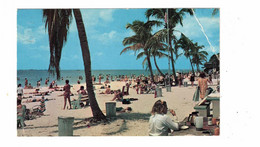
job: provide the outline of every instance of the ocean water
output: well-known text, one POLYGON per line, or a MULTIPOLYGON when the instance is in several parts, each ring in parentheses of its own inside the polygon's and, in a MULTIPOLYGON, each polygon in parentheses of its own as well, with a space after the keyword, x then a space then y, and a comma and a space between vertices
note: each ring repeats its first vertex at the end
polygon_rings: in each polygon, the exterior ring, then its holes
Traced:
MULTIPOLYGON (((24 87, 25 79, 26 78, 28 79, 28 83, 31 83, 32 86, 36 86, 38 81, 41 79, 42 79, 41 84, 41 86, 45 86, 45 82, 46 78, 49 78, 49 83, 54 80, 56 80, 56 75, 54 76, 50 74, 49 74, 47 70, 17 70, 17 84, 22 84, 22 87, 24 87)), ((150 72, 145 70, 92 70, 92 75, 95 75, 96 77, 96 82, 98 82, 98 77, 100 74, 104 77, 102 80, 103 83, 105 80, 106 75, 112 75, 114 80, 115 75, 116 76, 122 75, 126 75, 129 77, 132 75, 142 75, 142 74, 146 76, 150 75, 150 72)), ((79 75, 83 77, 83 80, 80 80, 81 83, 85 83, 85 76, 84 70, 61 70, 61 79, 58 81, 57 82, 58 85, 64 85, 66 80, 68 79, 70 82, 70 84, 76 84, 79 79, 79 75), (63 81, 62 79, 63 76, 63 81)), ((176 72, 181 72, 186 73, 190 71, 191 70, 176 70, 176 72)), ((168 73, 168 70, 162 70, 163 73, 168 73)), ((158 74, 159 73, 155 70, 154 69, 154 74, 158 74)))

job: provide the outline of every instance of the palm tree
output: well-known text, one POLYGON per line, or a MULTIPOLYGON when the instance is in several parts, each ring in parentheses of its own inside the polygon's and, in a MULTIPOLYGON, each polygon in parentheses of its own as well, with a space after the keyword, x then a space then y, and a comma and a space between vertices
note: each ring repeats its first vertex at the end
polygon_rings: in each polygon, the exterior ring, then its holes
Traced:
POLYGON ((212 14, 212 16, 214 16, 218 14, 219 14, 219 8, 214 8, 212 14))
MULTIPOLYGON (((177 41, 176 38, 173 33, 175 31, 174 27, 175 28, 177 24, 181 24, 183 26, 182 22, 184 14, 186 13, 190 13, 188 14, 193 15, 192 9, 168 9, 168 19, 169 17, 168 23, 169 29, 168 27, 169 35, 169 48, 170 52, 173 75, 175 79, 176 82, 177 80, 174 63, 173 54, 174 53, 172 45, 172 40, 175 45, 175 50, 179 50, 178 49, 176 45, 177 41)), ((165 20, 165 16, 167 9, 148 9, 146 12, 146 16, 149 20, 149 17, 153 16, 157 19, 161 20, 165 20)), ((167 25, 165 22, 165 29, 167 25)), ((174 51, 177 52, 179 51, 174 51)), ((178 83, 177 81, 176 83, 178 83)))
MULTIPOLYGON (((59 65, 61 57, 62 48, 64 44, 67 40, 67 33, 69 29, 69 25, 71 21, 72 15, 72 10, 70 9, 44 9, 43 12, 43 17, 45 20, 45 28, 48 29, 49 40, 50 52, 50 59, 49 72, 54 74, 54 70, 56 70, 57 78, 58 80, 60 77, 60 72, 59 65)), ((94 90, 93 92, 93 87, 91 75, 91 64, 89 48, 86 34, 81 13, 79 9, 73 9, 73 13, 76 21, 80 42, 82 53, 83 58, 85 75, 86 79, 86 85, 89 97, 91 107, 94 119, 99 120, 106 120, 105 116, 100 109, 95 97, 94 90)))
POLYGON ((162 23, 161 22, 155 21, 147 21, 146 23, 142 21, 136 20, 131 24, 129 22, 126 26, 126 29, 131 29, 135 34, 135 35, 128 37, 124 38, 123 43, 123 45, 127 47, 122 50, 120 54, 124 53, 130 50, 135 51, 135 52, 139 51, 140 53, 138 54, 137 59, 142 58, 140 57, 145 56, 148 63, 148 67, 151 75, 152 82, 154 81, 153 74, 150 57, 151 55, 150 51, 149 40, 152 36, 152 32, 151 34, 152 28, 154 25, 158 26, 162 23), (143 52, 140 52, 141 50, 143 52), (128 46, 126 45, 130 45, 128 46))
POLYGON ((205 51, 199 51, 205 47, 203 45, 199 46, 197 42, 193 44, 192 49, 193 47, 192 52, 193 59, 192 57, 192 62, 196 65, 198 73, 200 71, 199 69, 199 65, 203 65, 202 61, 203 62, 207 61, 207 57, 208 53, 205 51))
POLYGON ((181 32, 181 36, 177 43, 184 51, 184 56, 189 59, 192 69, 193 74, 195 74, 194 69, 193 67, 191 58, 193 50, 192 52, 193 47, 194 49, 192 41, 182 33, 181 32))

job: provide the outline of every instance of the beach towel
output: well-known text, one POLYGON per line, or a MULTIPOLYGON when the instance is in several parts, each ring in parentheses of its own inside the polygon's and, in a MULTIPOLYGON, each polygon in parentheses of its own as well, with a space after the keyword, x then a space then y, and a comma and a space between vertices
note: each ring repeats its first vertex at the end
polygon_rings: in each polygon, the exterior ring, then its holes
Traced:
POLYGON ((193 96, 193 101, 199 101, 199 96, 200 90, 198 85, 196 89, 196 90, 193 96))

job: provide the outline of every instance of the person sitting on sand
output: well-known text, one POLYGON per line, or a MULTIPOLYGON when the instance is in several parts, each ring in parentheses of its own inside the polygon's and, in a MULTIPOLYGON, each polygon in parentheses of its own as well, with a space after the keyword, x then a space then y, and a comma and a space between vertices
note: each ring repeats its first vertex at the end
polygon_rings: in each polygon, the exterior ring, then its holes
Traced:
POLYGON ((33 86, 32 88, 31 83, 29 83, 29 86, 28 84, 27 89, 33 89, 33 86))
POLYGON ((81 98, 87 98, 88 96, 88 94, 86 90, 84 90, 84 86, 80 86, 80 89, 76 92, 79 92, 77 93, 82 95, 81 98))
POLYGON ((112 94, 113 93, 110 88, 110 85, 108 85, 108 86, 105 91, 106 92, 102 92, 99 94, 112 94))
POLYGON ((71 110, 71 102, 70 97, 71 91, 70 90, 71 86, 69 84, 69 80, 64 81, 66 82, 66 84, 63 89, 64 89, 64 95, 63 93, 64 97, 64 106, 63 110, 65 110, 66 104, 67 99, 68 99, 70 108, 71 110))
POLYGON ((122 113, 127 112, 131 112, 132 110, 132 108, 130 107, 122 108, 124 107, 116 107, 116 112, 122 113))
MULTIPOLYGON (((179 127, 178 123, 173 122, 173 120, 168 116, 166 114, 168 110, 167 105, 165 101, 157 100, 153 106, 151 113, 152 115, 150 116, 149 123, 149 136, 168 136, 168 133, 170 133, 172 129, 173 130, 178 130, 179 128, 179 127)), ((175 110, 170 110, 170 113, 174 116, 176 116, 176 113, 173 111, 175 110)))
POLYGON ((117 100, 120 101, 123 99, 123 94, 119 88, 116 92, 115 91, 114 97, 111 101, 117 100))

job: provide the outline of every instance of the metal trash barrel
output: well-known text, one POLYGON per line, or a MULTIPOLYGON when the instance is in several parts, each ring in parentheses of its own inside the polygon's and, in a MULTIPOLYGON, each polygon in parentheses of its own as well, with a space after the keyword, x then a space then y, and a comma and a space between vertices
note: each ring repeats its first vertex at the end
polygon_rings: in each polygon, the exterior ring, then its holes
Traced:
POLYGON ((184 87, 187 87, 187 82, 184 82, 184 87))
POLYGON ((116 102, 106 102, 106 116, 109 117, 115 117, 116 115, 116 102))
POLYGON ((166 90, 167 92, 171 92, 171 85, 166 85, 166 90))
POLYGON ((156 89, 157 95, 156 97, 162 97, 162 88, 157 87, 156 89))
POLYGON ((58 117, 58 136, 73 136, 73 129, 74 117, 60 117, 62 116, 58 117))

